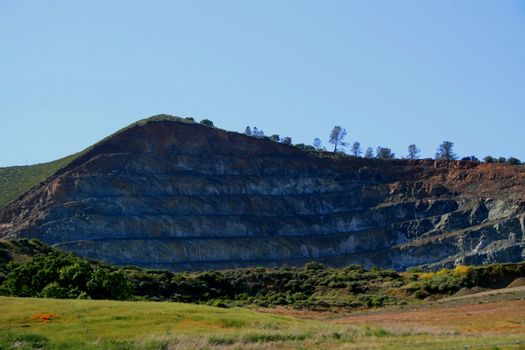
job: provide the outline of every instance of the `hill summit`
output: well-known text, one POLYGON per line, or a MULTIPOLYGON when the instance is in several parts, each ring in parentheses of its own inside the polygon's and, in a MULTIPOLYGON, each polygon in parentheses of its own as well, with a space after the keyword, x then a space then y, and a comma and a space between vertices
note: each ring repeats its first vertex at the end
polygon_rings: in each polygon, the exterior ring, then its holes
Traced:
POLYGON ((298 265, 314 260, 337 266, 353 263, 403 269, 415 266, 434 268, 459 264, 474 264, 521 261, 525 255, 525 167, 457 161, 411 160, 387 160, 344 157, 324 152, 309 152, 270 140, 222 130, 175 117, 161 116, 140 121, 110 136, 86 150, 68 158, 49 176, 0 209, 0 238, 33 237, 79 255, 120 265, 133 265, 174 270, 195 270, 258 266, 298 265))

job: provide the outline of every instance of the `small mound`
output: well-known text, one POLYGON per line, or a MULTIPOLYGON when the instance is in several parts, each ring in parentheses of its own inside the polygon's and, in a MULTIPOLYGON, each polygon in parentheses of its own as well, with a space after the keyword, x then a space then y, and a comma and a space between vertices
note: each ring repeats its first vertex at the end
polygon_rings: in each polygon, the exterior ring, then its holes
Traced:
POLYGON ((465 287, 461 288, 460 290, 453 295, 453 297, 457 297, 475 294, 487 291, 490 291, 491 289, 481 287, 477 286, 475 286, 471 288, 465 287))
POLYGON ((510 288, 517 287, 525 286, 525 277, 521 277, 523 278, 518 278, 516 279, 507 286, 506 288, 510 288))

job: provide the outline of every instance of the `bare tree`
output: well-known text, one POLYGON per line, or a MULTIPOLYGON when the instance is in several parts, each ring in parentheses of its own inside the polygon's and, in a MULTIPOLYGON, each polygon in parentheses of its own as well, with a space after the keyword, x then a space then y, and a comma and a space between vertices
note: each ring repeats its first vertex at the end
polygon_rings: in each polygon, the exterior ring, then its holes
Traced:
POLYGON ((453 142, 447 141, 443 141, 443 143, 437 148, 437 152, 435 158, 441 160, 453 160, 457 158, 457 157, 453 150, 454 144, 453 142))
POLYGON ((356 157, 359 157, 362 153, 362 151, 360 143, 358 141, 354 141, 351 147, 351 154, 356 157))
POLYGON ((344 140, 347 134, 346 130, 340 126, 334 126, 334 127, 331 132, 329 138, 329 143, 333 144, 334 146, 334 153, 337 152, 337 147, 339 146, 343 147, 347 146, 347 144, 344 140))
POLYGON ((365 152, 364 157, 367 158, 374 158, 374 151, 372 147, 368 147, 365 152))
POLYGON ((317 150, 321 150, 322 146, 322 143, 320 139, 319 138, 315 138, 313 141, 313 147, 317 150))
POLYGON ((417 159, 419 158, 420 150, 415 144, 412 144, 408 146, 408 159, 417 159))

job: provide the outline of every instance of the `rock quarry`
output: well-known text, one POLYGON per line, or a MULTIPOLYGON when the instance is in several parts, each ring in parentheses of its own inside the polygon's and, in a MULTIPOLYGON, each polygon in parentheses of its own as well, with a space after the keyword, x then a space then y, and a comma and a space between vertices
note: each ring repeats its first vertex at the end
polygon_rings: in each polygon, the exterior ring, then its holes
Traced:
POLYGON ((78 255, 115 264, 168 269, 173 271, 235 268, 240 267, 301 265, 310 261, 319 261, 331 266, 358 264, 401 270, 417 266, 432 270, 462 264, 522 261, 525 256, 525 167, 461 161, 367 159, 336 155, 326 152, 310 152, 263 138, 257 138, 173 118, 152 118, 135 123, 87 149, 63 168, 0 210, 0 237, 6 239, 23 237, 34 238, 78 255))

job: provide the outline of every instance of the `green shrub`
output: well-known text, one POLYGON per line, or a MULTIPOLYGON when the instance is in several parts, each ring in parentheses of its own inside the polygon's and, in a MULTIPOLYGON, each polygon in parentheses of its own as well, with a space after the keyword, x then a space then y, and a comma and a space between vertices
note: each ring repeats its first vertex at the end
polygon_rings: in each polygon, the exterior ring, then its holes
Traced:
POLYGON ((390 336, 393 334, 388 331, 382 328, 371 328, 368 326, 366 326, 365 330, 365 334, 366 336, 385 337, 390 336))
POLYGON ((45 298, 68 299, 70 296, 67 289, 62 287, 56 282, 53 282, 44 287, 40 295, 45 298))
POLYGON ((213 127, 214 125, 214 124, 211 120, 207 119, 202 119, 200 122, 200 124, 210 127, 213 127))
POLYGON ((425 289, 418 289, 414 294, 414 296, 418 299, 424 299, 430 295, 425 289))

